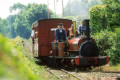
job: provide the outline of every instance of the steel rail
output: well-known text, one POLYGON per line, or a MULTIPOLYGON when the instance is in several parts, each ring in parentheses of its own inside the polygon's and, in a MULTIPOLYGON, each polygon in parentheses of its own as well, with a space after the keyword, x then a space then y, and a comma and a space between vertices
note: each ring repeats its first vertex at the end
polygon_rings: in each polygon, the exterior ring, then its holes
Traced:
POLYGON ((47 71, 54 75, 59 79, 62 80, 60 77, 51 71, 49 70, 51 69, 46 69, 47 71))
POLYGON ((79 80, 84 80, 79 77, 75 75, 74 75, 67 71, 63 69, 60 70, 62 71, 70 75, 71 75, 79 80))

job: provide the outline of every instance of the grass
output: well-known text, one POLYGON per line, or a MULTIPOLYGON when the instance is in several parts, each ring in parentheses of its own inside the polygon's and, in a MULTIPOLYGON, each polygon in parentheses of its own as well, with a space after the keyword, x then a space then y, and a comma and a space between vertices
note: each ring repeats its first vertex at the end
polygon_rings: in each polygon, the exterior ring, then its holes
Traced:
POLYGON ((119 71, 120 73, 120 64, 114 65, 110 65, 109 64, 99 67, 93 68, 93 71, 101 71, 99 70, 106 71, 119 71))
POLYGON ((120 64, 116 64, 118 65, 111 65, 110 67, 110 65, 103 67, 102 71, 103 70, 112 71, 120 71, 120 64))

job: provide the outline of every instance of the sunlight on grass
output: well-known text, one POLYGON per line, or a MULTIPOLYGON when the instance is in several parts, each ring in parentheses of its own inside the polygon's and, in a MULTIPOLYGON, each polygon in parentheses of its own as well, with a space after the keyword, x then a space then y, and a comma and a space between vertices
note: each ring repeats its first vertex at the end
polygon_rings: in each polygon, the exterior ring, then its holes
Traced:
POLYGON ((120 64, 116 65, 107 66, 103 67, 103 70, 112 71, 120 71, 120 64))

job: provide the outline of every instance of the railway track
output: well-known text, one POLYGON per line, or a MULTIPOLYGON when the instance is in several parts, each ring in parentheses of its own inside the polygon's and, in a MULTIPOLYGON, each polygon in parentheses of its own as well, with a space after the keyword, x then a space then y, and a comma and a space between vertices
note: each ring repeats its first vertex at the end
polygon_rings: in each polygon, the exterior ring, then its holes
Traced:
POLYGON ((58 80, 120 80, 120 72, 118 71, 81 71, 77 72, 73 71, 74 72, 70 71, 67 71, 63 69, 59 70, 55 70, 48 68, 47 67, 47 71, 52 74, 58 78, 58 80))
POLYGON ((71 73, 63 69, 59 70, 55 71, 57 70, 53 70, 49 68, 47 68, 47 71, 54 75, 55 76, 60 80, 85 80, 81 78, 81 77, 71 73))

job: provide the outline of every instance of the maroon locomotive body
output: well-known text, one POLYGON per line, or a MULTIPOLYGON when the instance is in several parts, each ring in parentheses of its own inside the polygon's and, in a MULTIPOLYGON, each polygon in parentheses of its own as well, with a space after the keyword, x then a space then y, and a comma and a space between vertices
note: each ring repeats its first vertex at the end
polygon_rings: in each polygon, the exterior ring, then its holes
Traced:
MULTIPOLYGON (((50 65, 57 66, 61 65, 64 66, 64 65, 71 66, 84 67, 90 68, 92 66, 101 66, 107 64, 109 62, 109 58, 106 56, 100 56, 99 53, 98 48, 97 48, 95 40, 89 36, 78 36, 72 38, 68 40, 67 45, 67 52, 64 51, 64 44, 65 43, 61 42, 56 43, 55 38, 55 31, 57 27, 58 23, 63 23, 64 25, 64 29, 65 29, 67 33, 67 31, 70 27, 73 23, 74 28, 75 29, 76 29, 75 21, 74 23, 71 21, 73 20, 61 19, 47 19, 43 20, 40 20, 33 24, 34 26, 35 24, 35 35, 36 37, 34 39, 35 43, 33 45, 33 56, 40 59, 40 60, 45 61, 46 59, 50 65), (56 45, 57 43, 57 47, 56 45)), ((74 34, 76 35, 75 30, 74 29, 74 34)), ((87 26, 88 28, 89 24, 89 22, 87 26)), ((87 34, 89 35, 89 33, 87 34)))

